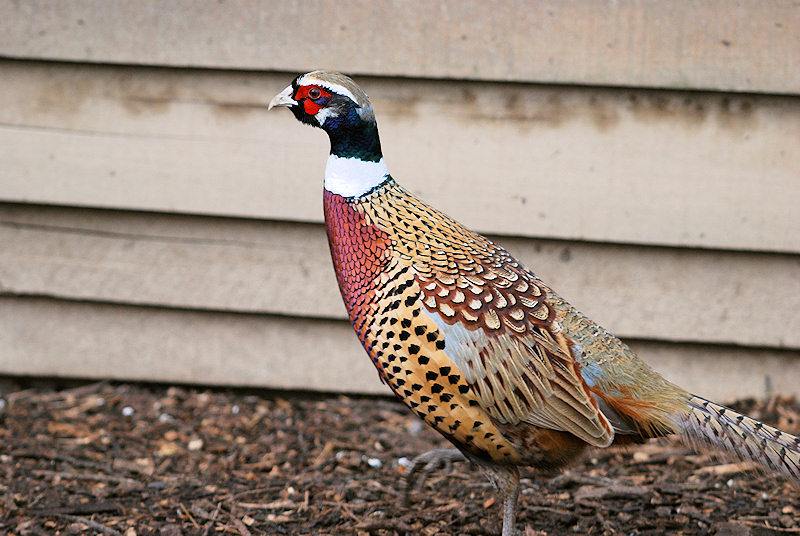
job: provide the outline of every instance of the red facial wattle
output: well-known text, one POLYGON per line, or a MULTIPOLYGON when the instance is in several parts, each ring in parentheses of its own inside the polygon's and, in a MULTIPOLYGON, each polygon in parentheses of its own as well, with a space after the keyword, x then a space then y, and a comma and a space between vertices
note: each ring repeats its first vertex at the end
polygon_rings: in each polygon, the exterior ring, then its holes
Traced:
POLYGON ((332 95, 328 90, 316 85, 309 85, 307 86, 302 86, 297 89, 293 97, 295 101, 302 102, 305 112, 310 115, 316 115, 322 107, 332 95), (312 90, 317 90, 313 93, 319 92, 319 96, 312 98, 311 94, 312 90))
POLYGON ((310 99, 306 99, 303 103, 305 112, 310 115, 316 115, 320 109, 320 105, 310 99))

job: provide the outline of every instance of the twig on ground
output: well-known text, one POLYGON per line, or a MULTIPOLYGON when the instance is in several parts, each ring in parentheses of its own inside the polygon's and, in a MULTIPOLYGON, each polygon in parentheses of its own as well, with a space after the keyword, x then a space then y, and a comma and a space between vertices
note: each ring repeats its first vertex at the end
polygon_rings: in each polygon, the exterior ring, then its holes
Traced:
POLYGON ((129 478, 110 475, 68 472, 64 471, 38 470, 34 470, 30 473, 39 476, 49 476, 75 480, 85 480, 103 482, 111 482, 129 486, 140 487, 144 484, 140 482, 129 478))
POLYGON ((85 517, 66 514, 58 514, 55 516, 60 517, 84 524, 99 532, 113 536, 123 536, 121 532, 106 526, 100 523, 85 517))

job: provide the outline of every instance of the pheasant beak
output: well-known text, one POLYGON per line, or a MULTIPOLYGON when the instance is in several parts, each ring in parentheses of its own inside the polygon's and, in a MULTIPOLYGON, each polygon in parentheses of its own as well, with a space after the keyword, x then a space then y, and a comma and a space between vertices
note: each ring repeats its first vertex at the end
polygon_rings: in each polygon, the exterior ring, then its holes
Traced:
POLYGON ((292 98, 293 92, 293 87, 290 85, 278 94, 269 102, 268 107, 268 111, 275 107, 290 107, 298 104, 299 103, 292 98))

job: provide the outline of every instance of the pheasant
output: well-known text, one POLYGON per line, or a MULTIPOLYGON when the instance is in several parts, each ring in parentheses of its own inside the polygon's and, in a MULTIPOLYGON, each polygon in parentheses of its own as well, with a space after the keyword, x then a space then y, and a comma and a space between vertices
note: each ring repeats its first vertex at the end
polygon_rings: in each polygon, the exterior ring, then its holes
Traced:
POLYGON ((334 269, 351 324, 384 383, 409 408, 456 447, 434 450, 415 457, 408 475, 410 485, 427 470, 456 461, 469 461, 489 478, 503 498, 503 536, 513 535, 521 465, 551 471, 565 466, 588 448, 643 441, 676 433, 694 447, 713 447, 739 459, 755 461, 770 470, 800 481, 800 439, 679 388, 654 371, 622 341, 579 312, 501 246, 472 231, 414 196, 391 177, 383 158, 374 112, 366 93, 348 77, 336 72, 314 71, 301 75, 271 100, 268 107, 288 107, 299 121, 326 131, 331 147, 324 176, 324 216, 334 269))

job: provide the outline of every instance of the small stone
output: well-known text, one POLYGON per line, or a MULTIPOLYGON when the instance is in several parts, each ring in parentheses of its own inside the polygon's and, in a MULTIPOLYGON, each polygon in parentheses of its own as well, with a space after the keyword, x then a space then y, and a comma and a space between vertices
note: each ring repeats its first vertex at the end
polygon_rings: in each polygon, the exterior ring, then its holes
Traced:
POLYGON ((416 436, 420 434, 424 430, 424 426, 423 422, 417 419, 409 421, 406 427, 408 431, 411 435, 416 436))
POLYGON ((367 458, 367 463, 370 467, 374 468, 378 468, 382 467, 382 463, 380 459, 376 458, 367 458))
POLYGON ((128 417, 132 416, 134 414, 135 410, 130 406, 126 406, 122 408, 121 412, 123 416, 128 417))
POLYGON ((155 453, 159 456, 166 457, 175 455, 180 451, 180 447, 176 443, 170 442, 161 442, 155 453))

